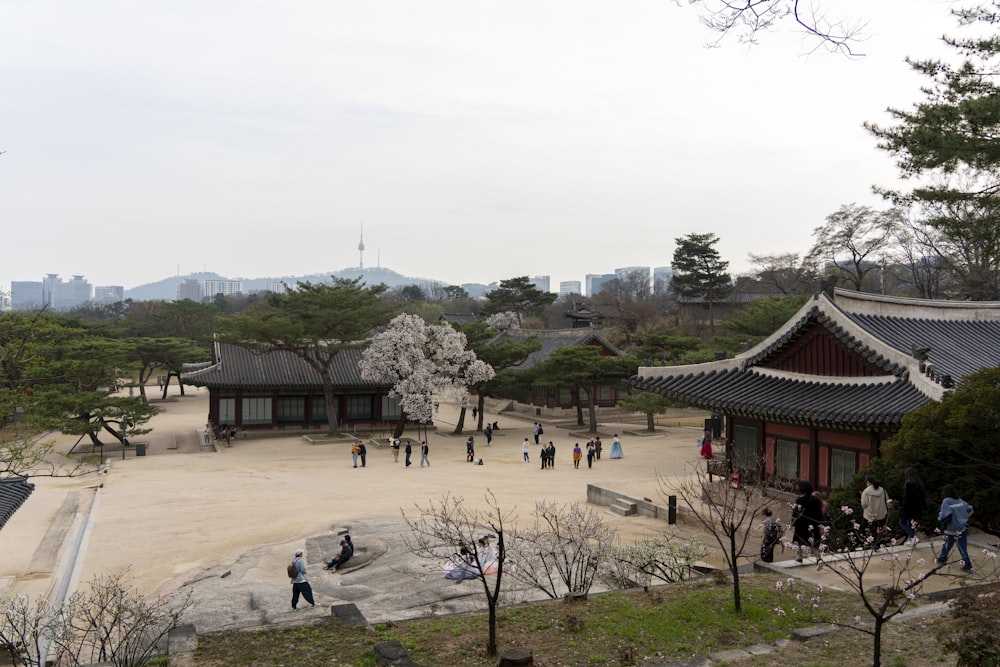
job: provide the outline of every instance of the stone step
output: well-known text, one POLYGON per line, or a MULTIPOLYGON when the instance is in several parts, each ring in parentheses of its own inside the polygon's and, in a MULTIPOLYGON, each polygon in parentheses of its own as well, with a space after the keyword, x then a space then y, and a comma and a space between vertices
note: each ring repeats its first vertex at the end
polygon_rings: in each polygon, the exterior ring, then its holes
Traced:
POLYGON ((608 506, 608 510, 621 516, 629 516, 637 514, 637 505, 634 503, 620 498, 615 500, 612 504, 608 506))

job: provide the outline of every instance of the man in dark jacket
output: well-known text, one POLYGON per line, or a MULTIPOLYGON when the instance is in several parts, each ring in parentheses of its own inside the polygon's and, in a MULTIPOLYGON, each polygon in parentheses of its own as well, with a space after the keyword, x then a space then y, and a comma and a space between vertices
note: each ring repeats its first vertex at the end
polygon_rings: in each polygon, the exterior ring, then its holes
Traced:
POLYGON ((344 565, 348 561, 349 561, 353 553, 352 545, 344 539, 340 540, 341 551, 339 555, 331 559, 327 559, 325 569, 335 571, 344 565))

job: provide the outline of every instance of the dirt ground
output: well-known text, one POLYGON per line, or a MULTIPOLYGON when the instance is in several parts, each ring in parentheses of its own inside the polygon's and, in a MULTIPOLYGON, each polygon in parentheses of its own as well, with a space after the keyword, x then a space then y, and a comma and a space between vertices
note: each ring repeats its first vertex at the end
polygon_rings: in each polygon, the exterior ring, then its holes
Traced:
MULTIPOLYGON (((287 582, 277 564, 297 547, 315 543, 333 527, 385 521, 447 493, 463 497, 468 504, 482 505, 486 491, 493 492, 502 508, 524 518, 530 515, 537 499, 586 504, 588 483, 664 504, 661 481, 671 484, 687 478, 700 461, 698 445, 703 413, 686 413, 653 435, 639 435, 645 424, 601 423, 604 457, 592 466, 572 467, 571 447, 589 438, 566 421, 545 419, 543 441, 553 440, 558 450, 554 469, 540 469, 537 446, 530 444, 530 463, 522 462, 522 441, 531 437, 532 419, 488 412, 486 417, 501 426, 489 448, 482 434, 474 434, 481 466, 466 463, 465 441, 470 432, 452 434, 459 408, 443 402, 428 437, 431 466, 420 469, 416 450, 410 468, 393 461, 389 448, 369 447, 366 467, 353 468, 348 438, 317 445, 291 430, 272 437, 241 438, 215 449, 200 446, 208 405, 208 392, 192 390, 156 403, 161 412, 152 420, 146 456, 108 451, 108 472, 73 478, 35 478, 36 490, 0 533, 0 593, 67 593, 97 573, 129 567, 137 587, 148 593, 176 590, 200 578, 210 579, 237 561, 260 563, 245 574, 260 580, 244 583, 251 590, 261 582, 282 592, 273 599, 285 610, 287 582), (621 433, 624 458, 608 459, 612 434, 621 433)), ((624 542, 668 529, 663 521, 638 516, 623 517, 596 506, 609 526, 618 529, 624 542)), ((789 550, 779 554, 776 565, 805 580, 836 588, 837 582, 812 564, 796 565, 789 550)), ((681 535, 697 535, 714 548, 710 537, 694 525, 682 523, 670 528, 681 535)), ((927 590, 958 586, 956 576, 930 579, 927 590)), ((919 557, 930 561, 934 543, 921 543, 919 557)), ((76 439, 58 436, 59 447, 68 450, 76 439)), ((722 564, 715 549, 706 563, 722 564)))

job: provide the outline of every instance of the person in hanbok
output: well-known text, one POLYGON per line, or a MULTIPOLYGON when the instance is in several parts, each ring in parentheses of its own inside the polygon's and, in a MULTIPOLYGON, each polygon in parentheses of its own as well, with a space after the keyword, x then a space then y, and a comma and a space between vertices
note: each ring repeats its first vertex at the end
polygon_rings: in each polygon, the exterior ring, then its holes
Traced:
POLYGON ((444 569, 444 578, 460 583, 465 580, 477 578, 479 575, 476 568, 474 557, 471 552, 466 546, 462 546, 459 552, 452 555, 445 564, 444 569))
POLYGON ((713 458, 712 445, 712 434, 711 430, 706 429, 701 442, 700 457, 711 460, 713 458))
POLYGON ((487 575, 495 575, 498 570, 498 558, 496 553, 489 541, 489 536, 484 536, 478 540, 476 549, 477 557, 482 574, 487 575))
POLYGON ((610 453, 610 459, 618 459, 623 458, 623 452, 621 443, 618 434, 614 434, 611 448, 610 453))

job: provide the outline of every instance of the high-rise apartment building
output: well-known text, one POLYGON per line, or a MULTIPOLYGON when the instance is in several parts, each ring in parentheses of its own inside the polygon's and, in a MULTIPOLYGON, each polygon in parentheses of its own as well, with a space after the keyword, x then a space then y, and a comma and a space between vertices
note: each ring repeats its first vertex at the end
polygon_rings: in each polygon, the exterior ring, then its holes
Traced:
POLYGON ((533 276, 529 281, 535 288, 542 292, 546 292, 546 293, 550 291, 550 276, 533 276))
POLYGON ((178 285, 177 292, 177 301, 188 300, 200 302, 202 297, 201 284, 197 279, 185 279, 178 285))
POLYGON ((102 305, 107 305, 125 301, 123 286, 94 286, 94 296, 93 300, 95 304, 102 305))
POLYGON ((582 295, 581 285, 581 281, 561 281, 559 284, 559 295, 560 297, 572 294, 582 295))
POLYGON ((41 281, 11 281, 11 308, 14 310, 31 310, 40 308, 46 304, 43 294, 43 285, 41 281))
POLYGON ((653 282, 654 290, 669 290, 670 286, 670 282, 674 274, 674 270, 672 266, 653 267, 653 282))
POLYGON ((234 280, 219 280, 213 279, 207 280, 201 282, 201 300, 210 300, 217 295, 230 296, 243 293, 243 286, 242 281, 234 280))
POLYGON ((606 283, 616 278, 615 274, 586 274, 585 279, 587 294, 585 295, 591 297, 599 293, 606 283))

